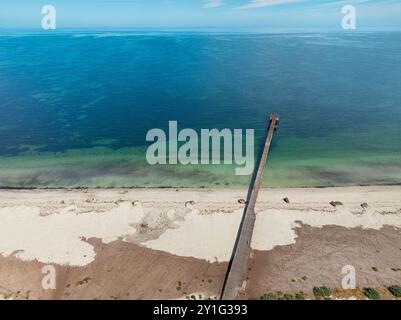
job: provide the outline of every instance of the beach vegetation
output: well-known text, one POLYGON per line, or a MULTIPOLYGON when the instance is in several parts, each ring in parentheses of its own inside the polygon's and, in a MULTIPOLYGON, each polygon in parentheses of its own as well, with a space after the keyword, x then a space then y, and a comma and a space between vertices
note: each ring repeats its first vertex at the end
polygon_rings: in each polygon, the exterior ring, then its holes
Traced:
POLYGON ((267 293, 263 295, 259 298, 262 300, 278 300, 278 298, 277 294, 273 293, 267 293))
POLYGON ((283 295, 283 299, 286 300, 295 300, 295 296, 291 294, 286 293, 286 294, 283 295))
POLYGON ((259 298, 262 300, 305 300, 305 294, 302 292, 294 293, 296 294, 290 293, 285 293, 278 291, 276 292, 270 292, 266 293, 259 298))
POLYGON ((325 286, 320 286, 322 287, 314 287, 313 290, 314 295, 316 299, 325 299, 329 298, 332 294, 332 293, 331 289, 325 286))
POLYGON ((389 292, 395 297, 397 298, 401 298, 401 286, 397 285, 393 285, 393 286, 388 287, 389 292))
POLYGON ((364 294, 368 299, 373 300, 380 300, 381 298, 381 297, 378 291, 373 288, 364 288, 363 291, 364 294))
POLYGON ((295 294, 295 300, 305 300, 306 298, 305 294, 301 291, 301 292, 295 294))

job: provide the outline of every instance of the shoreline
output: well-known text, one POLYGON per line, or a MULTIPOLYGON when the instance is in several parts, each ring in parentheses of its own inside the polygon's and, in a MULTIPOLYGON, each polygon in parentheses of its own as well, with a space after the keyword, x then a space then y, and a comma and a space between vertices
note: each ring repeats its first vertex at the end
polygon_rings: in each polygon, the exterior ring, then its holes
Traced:
MULTIPOLYGON (((4 186, 0 186, 0 191, 5 191, 9 190, 14 191, 22 191, 39 190, 45 191, 50 190, 58 190, 62 191, 75 190, 79 191, 86 190, 167 190, 171 189, 190 190, 194 191, 199 190, 241 190, 249 188, 245 186, 223 186, 219 187, 213 186, 196 187, 174 186, 162 187, 164 186, 156 187, 86 187, 85 186, 79 187, 22 187, 4 186)), ((261 187, 262 190, 299 189, 333 189, 340 188, 377 187, 394 187, 401 186, 401 182, 399 183, 371 184, 361 184, 339 185, 327 185, 305 186, 283 186, 273 187, 275 186, 267 187, 261 187)))

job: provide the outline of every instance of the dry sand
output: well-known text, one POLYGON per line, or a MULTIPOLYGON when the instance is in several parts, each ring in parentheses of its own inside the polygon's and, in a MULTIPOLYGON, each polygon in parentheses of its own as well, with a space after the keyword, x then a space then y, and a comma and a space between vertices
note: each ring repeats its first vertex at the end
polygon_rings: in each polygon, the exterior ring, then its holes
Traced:
MULTIPOLYGON (((0 190, 0 294, 8 298, 57 299, 177 299, 195 294, 198 298, 219 296, 244 206, 237 201, 246 197, 247 190, 211 189, 130 189, 108 190, 0 190), (42 267, 48 264, 55 266, 57 273, 56 290, 42 290, 41 283, 43 278, 42 267)), ((390 284, 401 284, 401 202, 401 187, 396 186, 314 189, 282 189, 262 190, 257 205, 257 218, 252 244, 254 251, 250 266, 249 279, 244 298, 256 298, 264 293, 273 291, 292 292, 303 291, 310 295, 314 286, 326 285, 335 288, 341 287, 341 270, 344 265, 354 265, 357 271, 357 285, 361 287, 370 286, 379 288, 390 284), (340 201, 344 205, 332 206, 331 201, 340 201), (290 203, 282 201, 287 196, 290 203)))

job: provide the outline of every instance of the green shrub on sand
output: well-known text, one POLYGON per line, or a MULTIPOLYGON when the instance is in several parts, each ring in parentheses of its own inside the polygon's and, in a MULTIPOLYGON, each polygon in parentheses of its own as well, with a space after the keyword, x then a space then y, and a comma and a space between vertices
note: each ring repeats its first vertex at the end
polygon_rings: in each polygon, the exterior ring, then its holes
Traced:
POLYGON ((323 287, 314 287, 313 290, 314 295, 316 299, 324 299, 329 298, 332 294, 332 293, 331 289, 325 286, 321 286, 323 287))
POLYGON ((397 298, 401 298, 401 286, 397 285, 393 285, 393 286, 388 287, 389 292, 395 297, 397 298))
POLYGON ((363 291, 364 295, 371 300, 379 300, 381 299, 380 295, 378 291, 372 288, 364 288, 363 291))

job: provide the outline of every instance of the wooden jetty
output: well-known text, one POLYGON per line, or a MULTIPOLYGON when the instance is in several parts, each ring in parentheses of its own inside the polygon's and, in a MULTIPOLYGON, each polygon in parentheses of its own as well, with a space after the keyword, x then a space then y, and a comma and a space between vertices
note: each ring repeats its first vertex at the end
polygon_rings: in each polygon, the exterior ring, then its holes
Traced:
POLYGON ((268 132, 261 157, 258 165, 255 171, 248 191, 247 202, 242 219, 228 269, 221 297, 222 300, 236 300, 240 292, 244 289, 246 277, 248 272, 248 264, 251 252, 251 243, 254 226, 256 218, 255 211, 255 207, 258 195, 264 175, 267 160, 274 133, 278 129, 279 116, 275 114, 271 115, 268 132))

